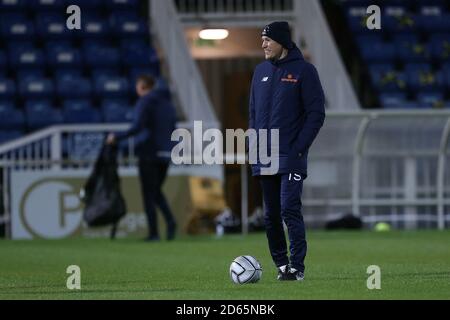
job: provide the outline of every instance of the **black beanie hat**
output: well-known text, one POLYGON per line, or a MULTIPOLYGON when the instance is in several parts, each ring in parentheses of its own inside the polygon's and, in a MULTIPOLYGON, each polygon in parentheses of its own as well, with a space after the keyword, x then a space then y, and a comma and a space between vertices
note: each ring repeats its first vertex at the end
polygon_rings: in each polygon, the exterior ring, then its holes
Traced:
POLYGON ((291 33, 290 28, 288 23, 284 21, 279 22, 273 22, 268 25, 264 28, 262 32, 262 36, 266 36, 277 42, 287 49, 293 49, 293 43, 291 39, 291 33))

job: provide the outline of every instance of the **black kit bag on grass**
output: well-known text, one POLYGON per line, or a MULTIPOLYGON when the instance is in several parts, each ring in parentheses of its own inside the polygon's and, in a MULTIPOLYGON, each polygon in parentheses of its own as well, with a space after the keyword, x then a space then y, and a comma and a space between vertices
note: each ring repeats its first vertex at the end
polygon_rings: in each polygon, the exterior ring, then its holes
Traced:
POLYGON ((94 168, 84 188, 84 194, 83 198, 85 205, 83 216, 85 222, 91 227, 98 227, 112 224, 111 239, 115 238, 115 235, 119 221, 126 213, 126 203, 121 193, 120 184, 120 179, 118 174, 117 153, 117 145, 103 145, 101 152, 96 160, 94 168))

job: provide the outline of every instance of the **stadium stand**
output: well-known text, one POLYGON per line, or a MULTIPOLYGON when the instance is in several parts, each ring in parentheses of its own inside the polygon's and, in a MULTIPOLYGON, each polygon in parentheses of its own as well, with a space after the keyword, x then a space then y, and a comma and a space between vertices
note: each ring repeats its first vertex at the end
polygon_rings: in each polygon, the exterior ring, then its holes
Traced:
POLYGON ((381 1, 351 0, 341 1, 348 26, 352 33, 362 61, 367 70, 373 89, 378 97, 380 107, 385 109, 394 108, 442 108, 450 106, 450 8, 448 2, 443 0, 422 1, 418 0, 412 1, 393 0, 381 1), (379 4, 381 9, 381 30, 370 30, 366 27, 367 7, 373 4, 379 4))
POLYGON ((48 126, 64 123, 97 123, 101 122, 114 123, 130 121, 132 106, 136 99, 133 82, 138 75, 144 72, 159 76, 159 59, 151 44, 147 18, 139 13, 148 11, 140 8, 141 3, 136 0, 27 0, 0 1, 0 143, 48 126), (87 10, 82 12, 82 30, 69 30, 66 26, 66 20, 69 16, 66 12, 66 8, 74 3, 87 10))

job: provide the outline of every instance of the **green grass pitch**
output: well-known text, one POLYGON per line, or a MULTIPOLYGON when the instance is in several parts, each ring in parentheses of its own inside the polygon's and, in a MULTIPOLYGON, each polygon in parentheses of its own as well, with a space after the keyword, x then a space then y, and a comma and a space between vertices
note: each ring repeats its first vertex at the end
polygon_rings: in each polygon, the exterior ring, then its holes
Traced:
POLYGON ((450 299, 450 231, 428 231, 375 233, 367 231, 359 232, 335 232, 309 231, 308 236, 308 255, 306 261, 306 278, 304 282, 279 282, 269 254, 265 235, 261 233, 246 236, 228 235, 216 240, 215 236, 182 237, 172 242, 144 243, 137 239, 119 239, 112 242, 106 239, 89 239, 18 241, 0 240, 0 299, 169 299, 184 300, 207 299, 366 299, 450 299), (257 284, 235 285, 230 281, 228 270, 231 261, 237 256, 244 254, 254 255, 261 263, 263 268, 262 278, 257 284), (67 290, 66 285, 68 265, 78 265, 81 269, 81 290, 67 290), (381 269, 381 290, 369 290, 365 284, 369 276, 366 272, 368 265, 378 265, 381 269))

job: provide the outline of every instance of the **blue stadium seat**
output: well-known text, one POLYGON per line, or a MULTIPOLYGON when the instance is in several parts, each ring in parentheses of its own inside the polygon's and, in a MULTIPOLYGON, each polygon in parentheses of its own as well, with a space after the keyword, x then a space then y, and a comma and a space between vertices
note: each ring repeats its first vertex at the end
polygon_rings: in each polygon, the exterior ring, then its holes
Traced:
POLYGON ((425 72, 426 71, 431 71, 431 65, 427 63, 411 63, 405 65, 404 69, 408 74, 412 72, 421 71, 425 72))
POLYGON ((40 79, 45 77, 45 74, 44 69, 37 68, 34 68, 30 69, 23 69, 17 70, 16 75, 16 79, 18 83, 28 80, 40 79))
POLYGON ((80 69, 64 68, 60 69, 58 69, 54 70, 54 76, 56 83, 57 83, 64 80, 65 79, 82 78, 82 73, 80 69))
POLYGON ((159 64, 159 60, 157 56, 156 51, 151 47, 141 40, 124 40, 121 42, 122 58, 123 64, 127 66, 134 67, 147 67, 153 64, 159 64))
POLYGON ((449 91, 450 89, 450 62, 442 65, 442 70, 445 83, 446 87, 446 90, 449 91))
POLYGON ((369 2, 368 0, 341 0, 341 4, 345 7, 360 7, 367 6, 369 2))
POLYGON ((111 10, 125 10, 136 9, 138 4, 138 0, 106 0, 106 6, 111 10))
POLYGON ((2 73, 6 73, 6 69, 8 64, 7 56, 5 52, 4 51, 0 51, 0 75, 2 75, 2 73))
MULTIPOLYGON (((34 130, 53 123, 102 122, 103 118, 111 122, 125 122, 131 120, 132 110, 129 99, 134 95, 135 86, 129 84, 140 74, 144 73, 158 76, 160 72, 159 60, 148 39, 149 31, 147 22, 138 9, 141 4, 140 0, 0 0, 0 101, 18 102, 25 105, 23 127, 34 130), (82 10, 82 30, 72 32, 66 28, 66 7, 72 4, 78 5, 82 10), (54 108, 54 103, 64 103, 65 108, 60 110, 54 108), (101 108, 96 108, 99 101, 104 101, 101 108)), ((20 112, 13 104, 7 109, 20 112)))
POLYGON ((80 51, 78 49, 55 47, 50 49, 47 53, 47 63, 53 68, 67 68, 80 67, 82 64, 82 59, 80 51))
POLYGON ((135 20, 139 19, 139 16, 136 10, 118 10, 110 13, 109 17, 109 21, 111 25, 114 25, 121 21, 126 20, 135 20))
POLYGON ((115 43, 115 42, 110 39, 112 38, 99 38, 101 39, 93 38, 86 38, 82 40, 81 46, 83 50, 85 50, 89 48, 104 47, 109 47, 116 44, 115 43))
POLYGON ((425 2, 426 6, 438 6, 443 7, 447 4, 446 3, 447 0, 410 0, 406 0, 404 1, 410 2, 417 6, 421 6, 424 5, 425 2))
POLYGON ((5 104, 0 103, 0 130, 18 130, 23 131, 25 128, 25 117, 23 111, 15 108, 11 105, 5 104))
POLYGON ((141 50, 139 51, 145 50, 149 48, 149 45, 147 41, 143 39, 139 39, 133 38, 135 39, 121 39, 120 44, 121 50, 123 51, 128 49, 131 48, 134 50, 141 50))
POLYGON ((78 123, 103 123, 101 114, 98 110, 94 109, 89 109, 91 110, 77 111, 68 111, 64 112, 64 122, 67 123, 71 124, 78 123))
POLYGON ((70 39, 73 34, 66 26, 66 15, 65 10, 57 13, 53 13, 39 12, 36 15, 36 26, 38 35, 43 39, 49 40, 50 39, 70 39))
POLYGON ((24 68, 39 67, 43 67, 45 64, 44 54, 42 50, 32 48, 28 49, 24 48, 12 48, 9 53, 9 57, 10 65, 14 68, 24 68))
POLYGON ((369 70, 373 85, 379 92, 397 92, 406 90, 407 86, 405 73, 397 70, 390 64, 377 64, 369 66, 369 70))
POLYGON ((72 78, 65 78, 61 79, 61 81, 57 83, 57 92, 58 96, 65 99, 70 98, 90 98, 92 91, 92 87, 90 79, 79 77, 74 77, 72 78))
POLYGON ((396 42, 397 57, 404 63, 421 62, 430 62, 431 58, 431 45, 412 41, 406 41, 396 42))
POLYGON ((433 33, 442 33, 449 32, 450 28, 450 14, 446 13, 440 15, 436 15, 431 18, 429 16, 425 15, 421 15, 420 18, 419 24, 422 31, 432 34, 433 33))
POLYGON ((140 37, 148 34, 148 29, 146 21, 142 18, 137 15, 136 12, 116 12, 111 14, 110 21, 112 29, 115 35, 122 38, 140 37))
POLYGON ((377 62, 382 63, 389 63, 394 61, 396 53, 395 45, 391 43, 373 43, 367 42, 369 43, 361 43, 361 54, 364 60, 369 63, 373 63, 377 62))
POLYGON ((383 43, 384 41, 382 34, 378 33, 376 34, 359 34, 355 35, 355 38, 356 44, 361 51, 361 47, 365 45, 365 44, 372 43, 372 44, 377 43, 383 43))
POLYGON ((6 47, 8 52, 14 52, 22 50, 30 50, 35 49, 34 43, 32 41, 18 40, 17 41, 11 40, 6 43, 6 47))
POLYGON ((448 34, 439 34, 431 35, 430 39, 430 43, 432 52, 432 57, 437 60, 442 62, 446 61, 450 61, 450 33, 446 33, 448 34))
POLYGON ((0 17, 1 35, 6 39, 23 40, 32 39, 35 34, 34 26, 32 22, 28 21, 25 15, 16 13, 12 13, 10 14, 1 14, 0 17))
POLYGON ((26 99, 43 98, 48 98, 53 96, 54 90, 53 83, 50 79, 44 78, 36 78, 32 79, 28 79, 24 80, 19 83, 19 90, 21 97, 26 99))
POLYGON ((24 12, 18 11, 14 11, 10 12, 1 10, 3 11, 0 11, 0 25, 8 25, 12 23, 21 22, 26 22, 27 20, 27 16, 24 12))
POLYGON ((14 103, 10 100, 0 100, 0 110, 5 110, 14 109, 14 103))
POLYGON ((91 76, 93 80, 94 83, 97 83, 100 79, 104 78, 119 77, 120 75, 120 70, 117 68, 96 68, 91 70, 91 76))
POLYGON ((84 39, 89 38, 103 38, 109 35, 110 30, 109 29, 109 25, 107 21, 101 18, 92 17, 90 18, 84 18, 82 21, 82 33, 78 36, 80 36, 84 39))
POLYGON ((84 55, 84 60, 88 66, 93 67, 117 67, 120 63, 120 53, 118 49, 113 47, 107 47, 101 46, 93 47, 91 46, 84 49, 83 57, 84 55))
POLYGON ((44 45, 46 53, 52 50, 61 49, 59 50, 68 49, 74 49, 74 46, 71 40, 47 40, 44 45))
POLYGON ((10 99, 14 97, 16 93, 16 89, 14 81, 10 79, 4 79, 0 78, 0 99, 5 99, 3 98, 10 99))
POLYGON ((424 16, 432 19, 434 17, 442 15, 445 11, 444 7, 440 5, 436 5, 422 4, 418 9, 418 11, 422 17, 424 16))
POLYGON ((413 34, 404 33, 400 33, 398 34, 393 34, 391 39, 395 44, 404 43, 411 43, 413 44, 419 42, 419 38, 417 34, 411 33, 413 34))
POLYGON ((35 101, 27 101, 26 105, 27 125, 29 129, 34 130, 53 125, 63 123, 63 116, 61 111, 54 108, 49 100, 39 100, 35 101))
POLYGON ((68 100, 64 101, 63 107, 64 121, 66 123, 102 123, 102 118, 101 114, 99 110, 93 108, 90 100, 84 100, 77 99, 73 100, 68 100))
POLYGON ((414 101, 408 100, 403 104, 403 108, 406 109, 418 109, 419 107, 419 103, 417 101, 413 100, 414 101))
POLYGON ((29 111, 38 110, 44 110, 52 107, 52 104, 50 99, 30 99, 25 102, 25 110, 28 114, 29 111))
POLYGON ((382 108, 387 109, 391 109, 404 108, 405 106, 406 98, 406 94, 404 93, 384 93, 380 95, 380 103, 382 108))
POLYGON ((382 18, 382 25, 385 32, 392 33, 415 33, 418 29, 418 20, 415 14, 410 14, 406 8, 402 6, 392 7, 385 6, 382 18))
POLYGON ((434 91, 443 88, 445 84, 444 79, 444 74, 440 71, 432 71, 430 64, 409 64, 405 66, 405 71, 407 75, 408 81, 408 88, 413 92, 418 90, 425 91, 434 91))
POLYGON ((421 92, 417 94, 417 98, 418 104, 420 108, 442 108, 444 104, 444 97, 442 93, 443 92, 421 92))
POLYGON ((17 139, 23 136, 25 134, 21 131, 13 131, 7 130, 9 131, 0 131, 0 144, 3 144, 11 141, 12 140, 17 139))
POLYGON ((94 9, 96 10, 101 9, 104 3, 104 0, 69 0, 71 1, 67 1, 66 5, 72 4, 77 5, 81 8, 94 9))
MULTIPOLYGON (((411 6, 413 6, 413 0, 382 0, 382 2, 381 4, 385 7, 402 7, 406 9, 406 10, 410 9, 411 6)), ((370 1, 371 4, 374 1, 370 1)), ((418 0, 421 1, 423 0, 418 0)))
POLYGON ((393 64, 385 63, 379 63, 368 65, 369 72, 371 76, 372 77, 376 77, 380 74, 387 73, 385 72, 395 71, 395 68, 393 64))
MULTIPOLYGON (((65 0, 28 0, 29 2, 28 6, 31 10, 36 11, 44 11, 48 12, 53 11, 64 11, 65 13, 65 4, 66 6, 65 0)), ((71 1, 68 1, 67 5, 67 7, 71 1)))
POLYGON ((128 96, 128 82, 126 78, 120 77, 110 77, 106 78, 99 78, 95 84, 96 93, 98 97, 105 98, 123 98, 128 96))
POLYGON ((0 0, 0 12, 23 12, 26 6, 26 0, 0 0))
POLYGON ((384 1, 382 6, 380 6, 384 15, 390 16, 401 17, 399 16, 409 15, 410 13, 409 7, 408 7, 404 5, 406 2, 399 3, 395 4, 391 3, 387 3, 384 1))
POLYGON ((129 105, 127 100, 104 100, 102 103, 102 108, 103 118, 105 122, 112 123, 116 123, 131 122, 133 118, 133 108, 129 105))
POLYGON ((68 99, 63 102, 63 107, 64 111, 72 111, 87 110, 91 108, 91 101, 88 99, 68 99))

